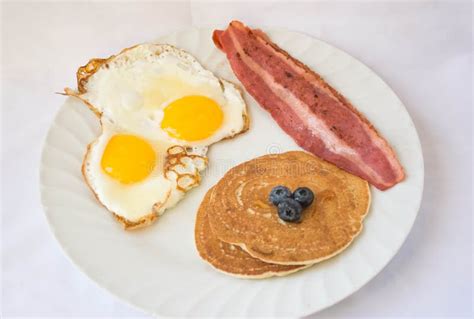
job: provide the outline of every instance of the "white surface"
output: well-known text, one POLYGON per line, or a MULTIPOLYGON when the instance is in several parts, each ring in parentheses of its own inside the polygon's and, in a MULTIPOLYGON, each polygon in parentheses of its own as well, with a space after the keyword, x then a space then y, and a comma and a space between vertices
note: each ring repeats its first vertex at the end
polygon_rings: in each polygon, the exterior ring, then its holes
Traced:
POLYGON ((472 170, 470 164, 472 157, 471 4, 401 3, 397 4, 371 3, 326 3, 297 4, 278 4, 241 5, 191 4, 99 4, 91 5, 69 4, 3 4, 2 23, 2 198, 2 311, 5 316, 25 315, 60 316, 143 316, 140 312, 125 305, 101 290, 74 268, 61 253, 48 230, 39 204, 38 183, 38 165, 42 140, 63 97, 50 94, 74 83, 73 75, 77 67, 93 56, 105 56, 133 43, 146 41, 190 25, 224 25, 232 18, 240 18, 250 24, 283 27, 311 34, 345 50, 373 68, 395 91, 403 100, 419 131, 425 158, 425 193, 420 212, 411 234, 400 252, 383 272, 356 294, 341 303, 322 312, 322 316, 467 316, 472 313, 472 170))
MULTIPOLYGON (((337 257, 288 277, 258 281, 240 280, 223 275, 201 261, 194 246, 194 216, 206 191, 220 179, 228 168, 261 155, 299 149, 295 143, 248 94, 243 93, 248 105, 251 126, 250 131, 229 141, 222 141, 210 147, 208 168, 203 174, 202 184, 190 193, 174 208, 161 217, 156 224, 138 232, 126 233, 99 203, 82 180, 81 169, 83 155, 88 145, 100 132, 98 120, 87 107, 76 99, 67 99, 51 126, 44 145, 40 171, 41 198, 51 229, 67 254, 84 272, 101 286, 130 303, 152 314, 171 316, 303 316, 325 308, 350 295, 375 276, 391 259, 405 240, 417 215, 423 188, 423 162, 420 143, 414 126, 406 110, 398 98, 380 78, 365 66, 345 53, 323 42, 299 33, 284 31, 266 32, 275 42, 318 72, 357 106, 392 144, 408 176, 403 182, 387 191, 371 190, 372 203, 361 234, 347 250, 337 257)), ((157 43, 167 43, 191 52, 207 68, 223 78, 238 83, 225 57, 212 42, 212 28, 192 28, 157 39, 157 43)))

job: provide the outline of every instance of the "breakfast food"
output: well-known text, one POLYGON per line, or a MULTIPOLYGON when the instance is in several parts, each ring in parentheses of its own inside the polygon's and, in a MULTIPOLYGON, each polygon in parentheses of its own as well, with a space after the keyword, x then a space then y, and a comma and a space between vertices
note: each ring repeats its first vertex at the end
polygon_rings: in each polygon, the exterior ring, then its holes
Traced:
POLYGON ((232 137, 248 129, 248 118, 245 103, 240 92, 232 83, 219 79, 201 66, 197 60, 188 53, 169 45, 153 44, 143 44, 132 47, 106 59, 94 59, 78 69, 77 76, 78 92, 65 88, 66 94, 80 98, 100 119, 102 130, 101 135, 89 145, 83 164, 83 176, 97 198, 128 229, 148 225, 167 209, 175 205, 187 191, 200 183, 200 172, 206 167, 208 160, 206 155, 208 146, 223 139, 232 137))
POLYGON ((233 20, 225 31, 216 30, 212 36, 217 47, 225 53, 235 74, 247 90, 263 108, 267 110, 284 131, 288 134, 304 149, 332 163, 345 170, 363 178, 381 190, 388 189, 404 179, 405 174, 393 150, 363 115, 358 112, 351 103, 328 84, 315 72, 270 41, 261 30, 252 30, 240 22, 233 20))
POLYGON ((307 266, 291 266, 266 263, 258 259, 251 256, 238 246, 226 243, 218 239, 212 231, 209 224, 208 216, 208 212, 213 211, 209 205, 209 201, 212 191, 212 187, 205 196, 200 206, 196 217, 195 236, 196 246, 200 256, 218 270, 230 275, 242 278, 267 278, 273 276, 281 276, 289 274, 305 268, 307 266))
MULTIPOLYGON (((349 246, 362 230, 363 222, 370 206, 370 190, 367 181, 384 191, 405 178, 404 172, 394 152, 364 116, 316 73, 271 42, 262 31, 250 29, 238 21, 233 21, 225 31, 216 30, 213 35, 215 45, 225 53, 235 74, 254 98, 301 147, 311 153, 296 151, 262 156, 241 164, 228 171, 203 199, 196 215, 195 242, 200 256, 219 271, 242 278, 264 278, 290 274, 337 255, 349 246)), ((142 44, 127 49, 106 59, 92 59, 77 71, 77 92, 66 87, 65 94, 81 99, 99 118, 102 132, 88 147, 82 165, 83 176, 98 201, 128 229, 149 225, 168 209, 177 204, 189 190, 200 184, 202 171, 208 166, 207 150, 210 145, 246 131, 250 125, 242 93, 231 83, 216 77, 187 52, 169 45, 155 44, 142 44)))
POLYGON ((367 182, 358 177, 344 171, 329 163, 303 151, 291 151, 286 153, 262 156, 241 164, 229 170, 215 186, 210 196, 207 215, 213 234, 220 240, 240 247, 252 256, 264 262, 285 265, 308 265, 327 259, 343 251, 362 230, 362 223, 368 211, 370 203, 370 190, 367 182), (315 199, 304 209, 299 222, 286 222, 279 218, 277 208, 269 200, 269 195, 274 187, 282 185, 294 190, 305 186, 313 191, 315 199))

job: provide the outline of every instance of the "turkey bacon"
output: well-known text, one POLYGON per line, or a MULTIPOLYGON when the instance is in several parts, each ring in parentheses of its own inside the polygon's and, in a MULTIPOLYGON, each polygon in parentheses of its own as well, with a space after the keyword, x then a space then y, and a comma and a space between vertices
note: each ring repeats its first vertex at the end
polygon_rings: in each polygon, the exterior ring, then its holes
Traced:
POLYGON ((317 74, 301 62, 292 57, 274 43, 260 30, 252 30, 239 21, 232 21, 226 30, 216 30, 213 34, 213 39, 216 46, 225 53, 233 71, 245 88, 264 109, 268 111, 281 128, 288 134, 304 149, 334 164, 340 168, 361 177, 381 190, 388 189, 404 179, 405 173, 394 152, 385 139, 381 137, 369 121, 352 106, 348 101, 317 74))

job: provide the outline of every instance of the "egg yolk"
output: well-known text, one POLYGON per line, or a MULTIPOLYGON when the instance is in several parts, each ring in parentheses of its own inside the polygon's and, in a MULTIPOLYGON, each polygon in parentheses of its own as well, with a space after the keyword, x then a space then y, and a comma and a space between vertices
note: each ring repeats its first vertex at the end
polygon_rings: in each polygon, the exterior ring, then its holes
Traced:
POLYGON ((139 137, 133 135, 117 134, 110 139, 103 153, 101 161, 101 167, 106 174, 122 183, 127 184, 138 182, 146 178, 154 169, 156 162, 156 155, 151 145, 145 140, 139 137))
POLYGON ((175 100, 165 107, 164 114, 161 124, 162 129, 166 131, 170 136, 181 140, 192 141, 198 141, 209 137, 215 133, 218 128, 222 125, 223 119, 223 113, 221 107, 213 100, 205 96, 191 95, 175 100))

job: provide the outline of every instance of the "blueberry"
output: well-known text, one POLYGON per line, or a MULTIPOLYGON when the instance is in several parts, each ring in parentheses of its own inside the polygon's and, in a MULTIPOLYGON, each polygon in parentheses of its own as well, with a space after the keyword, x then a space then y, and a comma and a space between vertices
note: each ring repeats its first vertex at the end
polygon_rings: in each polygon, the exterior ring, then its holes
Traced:
POLYGON ((285 221, 290 222, 298 222, 301 220, 302 212, 303 209, 300 203, 299 203, 295 200, 291 198, 284 198, 283 201, 278 204, 278 214, 279 218, 285 221))
POLYGON ((314 199, 314 195, 310 188, 304 187, 299 187, 301 188, 297 188, 293 193, 291 197, 301 204, 302 207, 307 207, 312 203, 314 199))
POLYGON ((280 185, 273 188, 269 196, 269 200, 272 204, 277 205, 284 199, 292 197, 291 196, 291 192, 287 187, 283 186, 280 185))

